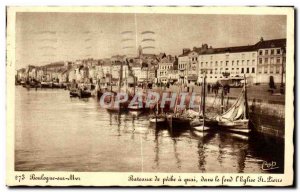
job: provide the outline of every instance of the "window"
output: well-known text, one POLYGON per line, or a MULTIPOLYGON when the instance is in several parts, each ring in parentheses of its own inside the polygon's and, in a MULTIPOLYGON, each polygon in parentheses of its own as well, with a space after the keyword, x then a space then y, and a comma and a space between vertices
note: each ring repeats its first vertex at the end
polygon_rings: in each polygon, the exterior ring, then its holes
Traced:
POLYGON ((265 50, 265 55, 268 55, 268 50, 265 50))
POLYGON ((280 64, 280 57, 277 57, 276 59, 276 63, 279 64, 280 64))
POLYGON ((261 74, 262 72, 262 68, 260 66, 258 69, 258 73, 261 74))
POLYGON ((250 63, 250 60, 247 60, 247 65, 251 64, 250 63))
POLYGON ((242 65, 244 65, 244 60, 242 60, 242 65))
POLYGON ((281 53, 280 49, 276 49, 276 53, 279 54, 281 53))
POLYGON ((203 62, 201 62, 201 67, 203 67, 203 62))
POLYGON ((237 67, 239 64, 239 60, 237 60, 237 67))
POLYGON ((211 61, 213 58, 213 56, 210 56, 211 61))
POLYGON ((244 68, 241 68, 241 73, 244 73, 244 68))
POLYGON ((262 64, 262 58, 259 58, 259 64, 262 64))
POLYGON ((234 61, 232 61, 232 66, 234 66, 234 61))
POLYGON ((263 53, 263 51, 261 49, 259 52, 259 55, 262 55, 263 53))
POLYGON ((220 66, 222 66, 223 62, 224 61, 220 61, 220 66))
POLYGON ((265 58, 265 59, 264 63, 267 64, 268 64, 268 58, 265 58))
POLYGON ((252 67, 252 73, 255 73, 255 69, 256 68, 252 67))
POLYGON ((252 53, 252 57, 255 57, 256 55, 256 53, 252 53))
POLYGON ((280 66, 277 66, 276 69, 276 70, 277 75, 280 71, 280 66))
POLYGON ((228 62, 230 61, 226 61, 226 66, 228 66, 228 62))
POLYGON ((270 59, 270 63, 273 64, 274 64, 274 58, 272 56, 270 59))
POLYGON ((249 73, 249 68, 247 68, 247 73, 249 73))
POLYGON ((234 69, 235 68, 232 68, 232 72, 234 69))
POLYGON ((271 55, 274 55, 274 49, 271 50, 271 55))
POLYGON ((252 65, 255 65, 255 60, 252 60, 252 65))
POLYGON ((210 67, 214 66, 213 65, 213 62, 210 62, 210 67))
POLYGON ((264 73, 266 74, 268 72, 268 68, 266 67, 264 67, 264 73))
POLYGON ((270 66, 270 73, 273 73, 273 66, 270 66))
POLYGON ((227 68, 224 70, 228 70, 228 68, 227 68))
POLYGON ((245 57, 245 54, 242 54, 242 59, 246 58, 245 57))

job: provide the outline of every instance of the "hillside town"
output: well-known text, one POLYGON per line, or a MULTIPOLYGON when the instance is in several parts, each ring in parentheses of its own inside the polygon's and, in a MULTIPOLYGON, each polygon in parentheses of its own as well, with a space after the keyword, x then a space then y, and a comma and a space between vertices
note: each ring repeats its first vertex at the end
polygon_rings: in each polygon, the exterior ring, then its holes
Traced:
POLYGON ((148 85, 160 83, 165 84, 182 84, 189 86, 200 84, 205 72, 208 83, 213 83, 226 81, 232 86, 238 86, 243 79, 245 74, 248 84, 268 84, 271 78, 277 84, 284 85, 285 81, 285 75, 284 71, 286 64, 286 39, 276 39, 264 40, 262 37, 258 42, 252 45, 245 45, 230 47, 215 48, 206 44, 197 47, 189 48, 182 48, 182 54, 177 56, 164 53, 144 53, 144 47, 139 46, 136 56, 132 55, 114 55, 109 58, 95 59, 96 58, 80 59, 73 61, 60 61, 47 64, 42 66, 38 65, 28 65, 26 68, 18 69, 16 75, 16 82, 19 83, 33 80, 39 82, 51 82, 65 85, 71 82, 96 84, 94 85, 106 84, 107 86, 120 84, 119 80, 121 76, 133 82, 135 80, 136 84, 142 86, 146 83, 148 85))

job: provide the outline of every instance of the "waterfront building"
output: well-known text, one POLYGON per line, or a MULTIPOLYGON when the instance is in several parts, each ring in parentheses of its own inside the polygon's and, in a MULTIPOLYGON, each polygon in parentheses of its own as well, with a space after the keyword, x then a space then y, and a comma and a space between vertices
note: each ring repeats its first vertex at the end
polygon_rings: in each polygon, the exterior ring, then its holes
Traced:
POLYGON ((199 55, 198 64, 199 62, 199 77, 198 81, 202 81, 201 80, 205 71, 207 75, 207 82, 214 83, 221 80, 231 79, 236 80, 243 79, 244 75, 246 76, 249 84, 258 83, 268 83, 272 75, 275 83, 280 83, 285 80, 283 71, 285 64, 285 55, 286 39, 277 39, 265 41, 262 38, 259 42, 253 45, 231 47, 202 49, 199 55))
POLYGON ((77 77, 76 79, 76 68, 77 67, 73 66, 68 70, 68 78, 69 82, 71 82, 76 81, 77 77))
POLYGON ((17 70, 17 80, 21 81, 22 79, 24 81, 25 80, 27 76, 26 73, 26 69, 24 68, 20 68, 22 69, 17 70))
POLYGON ((174 66, 175 58, 170 55, 166 56, 168 57, 164 57, 163 60, 162 58, 158 64, 158 68, 157 77, 159 81, 159 82, 166 83, 168 82, 169 78, 170 71, 174 69, 174 66))
POLYGON ((137 79, 138 82, 142 77, 142 72, 140 64, 136 63, 133 63, 131 67, 131 69, 133 73, 133 74, 137 79))
POLYGON ((286 39, 284 39, 264 40, 262 37, 261 40, 255 45, 258 49, 258 54, 257 75, 257 82, 264 83, 269 83, 271 77, 273 77, 275 83, 284 83, 285 81, 285 71, 284 71, 286 64, 286 39))
POLYGON ((198 58, 199 66, 198 78, 198 82, 202 82, 203 74, 206 73, 207 81, 209 83, 214 83, 221 80, 230 79, 242 79, 245 74, 250 84, 251 83, 256 83, 257 51, 254 45, 250 45, 248 46, 229 47, 219 48, 214 48, 202 49, 202 50, 198 58))
POLYGON ((182 54, 178 56, 178 68, 179 82, 181 83, 185 83, 187 82, 188 68, 190 60, 188 55, 190 51, 190 49, 185 48, 184 50, 183 48, 183 52, 182 54))
POLYGON ((198 49, 197 51, 195 47, 193 50, 188 53, 189 62, 187 68, 187 83, 193 85, 197 82, 198 76, 199 67, 198 62, 198 55, 199 57, 198 49))

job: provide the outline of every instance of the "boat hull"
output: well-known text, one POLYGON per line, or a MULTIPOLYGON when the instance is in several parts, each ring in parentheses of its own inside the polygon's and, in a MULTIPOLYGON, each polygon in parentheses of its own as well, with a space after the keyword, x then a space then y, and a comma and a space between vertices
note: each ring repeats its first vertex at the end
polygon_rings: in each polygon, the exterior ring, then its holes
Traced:
POLYGON ((168 118, 167 116, 167 121, 169 128, 174 129, 185 129, 190 127, 190 120, 182 117, 175 117, 169 116, 168 118))
POLYGON ((221 130, 235 132, 247 133, 251 131, 249 128, 249 120, 247 119, 243 120, 229 121, 219 121, 218 124, 220 126, 221 130))
POLYGON ((150 120, 150 123, 165 123, 166 121, 166 119, 162 117, 155 118, 154 116, 154 118, 150 118, 149 122, 150 120))
POLYGON ((81 98, 87 98, 91 97, 91 92, 87 91, 78 91, 78 96, 81 98))

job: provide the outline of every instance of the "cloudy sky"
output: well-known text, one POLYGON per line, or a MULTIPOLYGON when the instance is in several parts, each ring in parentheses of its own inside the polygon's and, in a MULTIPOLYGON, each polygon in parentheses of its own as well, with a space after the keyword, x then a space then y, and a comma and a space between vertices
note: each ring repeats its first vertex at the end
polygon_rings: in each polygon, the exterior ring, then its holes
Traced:
POLYGON ((56 61, 81 59, 86 58, 105 58, 117 54, 124 54, 122 38, 124 38, 121 33, 124 31, 133 31, 129 38, 135 40, 131 43, 134 47, 133 52, 137 54, 136 50, 142 39, 141 32, 147 30, 154 31, 155 35, 152 36, 155 40, 153 53, 164 52, 168 54, 177 55, 181 54, 183 48, 191 48, 206 43, 214 47, 220 47, 246 45, 256 43, 262 37, 265 39, 286 38, 286 17, 282 16, 244 15, 186 15, 180 14, 176 15, 164 14, 129 14, 107 13, 17 13, 16 24, 16 60, 17 68, 25 67, 29 64, 36 65, 41 65, 56 61))

